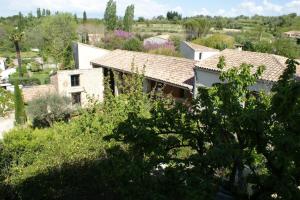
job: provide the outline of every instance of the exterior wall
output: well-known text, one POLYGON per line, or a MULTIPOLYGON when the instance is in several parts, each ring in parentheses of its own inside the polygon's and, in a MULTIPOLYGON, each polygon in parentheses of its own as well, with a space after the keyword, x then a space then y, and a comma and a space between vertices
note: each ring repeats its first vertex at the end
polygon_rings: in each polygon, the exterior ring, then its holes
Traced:
POLYGON ((0 59, 0 70, 3 71, 5 70, 5 60, 4 59, 0 59))
MULTIPOLYGON (((218 72, 212 72, 204 70, 198 69, 199 68, 195 69, 195 79, 194 84, 195 82, 194 89, 194 93, 193 91, 194 97, 196 97, 198 92, 197 88, 200 87, 210 87, 215 83, 220 83, 219 74, 218 72)), ((255 85, 250 87, 249 89, 255 91, 263 91, 270 92, 271 89, 273 85, 272 83, 259 81, 255 85)))
MULTIPOLYGON (((180 47, 180 51, 181 53, 185 58, 192 59, 194 60, 196 56, 195 53, 195 51, 184 42, 181 42, 180 47)), ((198 56, 199 58, 199 53, 198 56)))
POLYGON ((196 51, 194 54, 195 58, 194 56, 194 60, 199 61, 200 61, 199 56, 200 53, 202 53, 201 58, 201 60, 203 60, 215 55, 219 54, 219 52, 200 52, 196 51))
POLYGON ((93 96, 96 100, 103 101, 104 88, 103 81, 103 72, 102 68, 97 68, 95 69, 84 69, 70 70, 58 71, 56 75, 57 77, 56 79, 55 76, 51 78, 52 84, 54 84, 57 89, 58 93, 65 96, 71 97, 72 93, 81 92, 81 102, 82 106, 85 106, 88 102, 88 98, 93 96), (79 86, 72 87, 71 84, 71 75, 76 75, 79 74, 80 76, 80 82, 79 86))
POLYGON ((169 40, 161 38, 156 37, 152 37, 152 38, 145 39, 143 43, 145 46, 147 43, 154 44, 159 44, 159 45, 167 43, 169 40))
POLYGON ((77 69, 91 69, 93 68, 90 62, 95 59, 101 58, 103 56, 109 53, 110 51, 108 50, 99 48, 84 44, 80 43, 76 43, 75 45, 74 43, 74 51, 75 65, 77 69))

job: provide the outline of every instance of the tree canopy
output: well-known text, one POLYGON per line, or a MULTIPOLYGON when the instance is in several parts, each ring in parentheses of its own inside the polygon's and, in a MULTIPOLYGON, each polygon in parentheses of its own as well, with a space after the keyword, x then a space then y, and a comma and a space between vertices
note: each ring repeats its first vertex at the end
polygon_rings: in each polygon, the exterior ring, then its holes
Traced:
POLYGON ((104 21, 106 28, 106 29, 110 31, 115 30, 116 26, 117 26, 117 22, 116 7, 116 2, 112 0, 109 0, 107 3, 104 15, 104 21))

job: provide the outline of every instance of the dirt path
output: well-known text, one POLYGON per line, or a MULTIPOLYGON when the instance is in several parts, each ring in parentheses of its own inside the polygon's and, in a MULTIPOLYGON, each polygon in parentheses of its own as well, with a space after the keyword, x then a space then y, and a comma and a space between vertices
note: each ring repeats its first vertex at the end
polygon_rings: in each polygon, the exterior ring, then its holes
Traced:
POLYGON ((0 139, 4 138, 3 137, 3 134, 8 131, 12 129, 14 126, 14 114, 10 114, 8 117, 2 118, 1 116, 0 121, 0 139))

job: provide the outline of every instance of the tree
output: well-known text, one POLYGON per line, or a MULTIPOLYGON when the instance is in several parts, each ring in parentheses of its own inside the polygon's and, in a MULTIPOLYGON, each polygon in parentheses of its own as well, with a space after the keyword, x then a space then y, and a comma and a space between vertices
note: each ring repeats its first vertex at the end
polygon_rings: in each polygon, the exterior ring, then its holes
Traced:
POLYGON ((26 115, 24 105, 22 93, 19 87, 19 82, 17 81, 15 81, 14 86, 14 94, 15 98, 14 102, 15 108, 15 123, 21 125, 25 123, 27 119, 26 120, 26 115))
POLYGON ((186 29, 187 39, 190 40, 201 37, 205 36, 209 31, 211 27, 211 26, 210 22, 206 19, 190 19, 184 23, 185 31, 186 29))
POLYGON ((78 24, 78 20, 76 12, 74 15, 74 19, 77 24, 78 24))
POLYGON ((124 29, 124 30, 129 32, 130 30, 131 32, 134 21, 134 5, 129 5, 131 6, 127 6, 124 17, 123 21, 124 29))
POLYGON ((227 48, 233 48, 234 46, 235 41, 233 37, 223 34, 215 34, 207 38, 200 38, 193 41, 195 43, 206 46, 217 49, 222 50, 226 49, 227 48))
POLYGON ((70 117, 72 111, 72 107, 70 98, 62 96, 60 96, 57 94, 45 94, 45 95, 33 100, 32 101, 28 103, 28 113, 30 117, 33 121, 33 126, 36 127, 47 127, 52 126, 54 122, 65 121, 66 123, 70 117))
POLYGON ((41 18, 42 15, 41 10, 40 8, 37 8, 37 15, 36 13, 37 17, 37 18, 41 18))
POLYGON ((21 67, 22 69, 20 48, 20 43, 24 35, 24 33, 19 31, 17 27, 11 34, 9 37, 9 38, 14 44, 17 56, 19 72, 19 76, 21 79, 22 75, 22 72, 21 67))
POLYGON ((42 16, 46 16, 46 10, 44 8, 42 11, 42 16))
POLYGON ((107 3, 105 12, 104 17, 104 21, 106 28, 106 29, 110 31, 115 30, 117 24, 116 7, 116 2, 112 0, 109 0, 107 3))
POLYGON ((85 10, 83 13, 83 23, 86 23, 87 21, 87 15, 85 10))
POLYGON ((56 15, 46 18, 42 21, 41 27, 43 32, 42 34, 45 42, 42 48, 42 52, 49 57, 53 58, 59 68, 62 67, 61 65, 64 61, 67 50, 72 44, 75 39, 77 39, 76 28, 76 24, 72 15, 63 13, 59 13, 61 14, 56 15))
POLYGON ((170 21, 174 21, 183 19, 182 18, 182 15, 180 14, 176 11, 168 11, 166 17, 167 15, 167 19, 170 21))

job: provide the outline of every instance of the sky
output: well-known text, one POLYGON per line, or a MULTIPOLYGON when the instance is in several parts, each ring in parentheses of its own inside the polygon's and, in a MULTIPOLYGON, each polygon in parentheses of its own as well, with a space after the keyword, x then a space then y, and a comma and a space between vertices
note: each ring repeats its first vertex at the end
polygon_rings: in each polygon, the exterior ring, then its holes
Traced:
MULTIPOLYGON (((221 16, 229 16, 229 17, 241 15, 253 16, 255 14, 271 16, 275 16, 294 12, 300 15, 300 0, 116 0, 117 4, 117 13, 119 16, 123 16, 127 5, 134 4, 135 6, 135 16, 137 17, 142 16, 148 18, 152 18, 153 16, 164 15, 170 10, 177 11, 184 16, 202 15, 221 16)), ((36 9, 40 7, 41 8, 49 9, 52 11, 61 11, 75 13, 80 17, 85 9, 87 13, 88 17, 98 18, 102 18, 106 5, 107 0, 0 0, 0 16, 9 16, 17 14, 20 10, 24 14, 31 12, 36 15, 36 9)))

